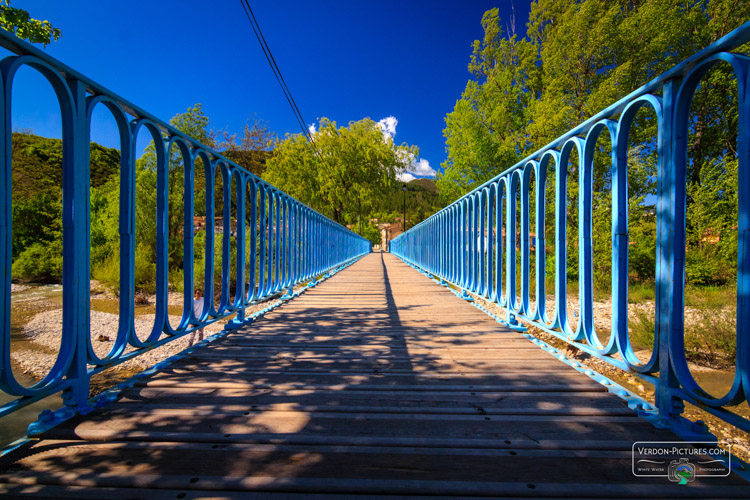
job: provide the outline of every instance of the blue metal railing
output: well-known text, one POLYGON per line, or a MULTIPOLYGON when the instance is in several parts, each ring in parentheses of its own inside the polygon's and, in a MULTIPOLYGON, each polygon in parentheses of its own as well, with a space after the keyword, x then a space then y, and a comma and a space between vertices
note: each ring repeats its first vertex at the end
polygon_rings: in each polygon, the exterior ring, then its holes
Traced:
POLYGON ((505 323, 516 327, 518 318, 655 385, 656 421, 686 435, 696 428, 680 416, 687 401, 745 431, 750 431, 750 421, 729 408, 749 399, 750 391, 750 192, 750 98, 747 94, 750 58, 729 52, 750 40, 750 22, 744 25, 632 93, 467 194, 391 242, 391 251, 408 263, 458 287, 493 302, 505 310, 505 323), (737 79, 739 117, 737 149, 739 168, 736 359, 734 383, 725 395, 716 398, 700 387, 689 370, 685 347, 684 312, 687 141, 689 108, 701 78, 717 63, 729 64, 737 79), (633 350, 628 333, 628 145, 632 122, 637 111, 644 106, 653 108, 658 124, 655 338, 649 361, 641 362, 633 350), (611 170, 612 332, 606 344, 601 342, 594 327, 592 251, 592 178, 596 143, 602 134, 608 134, 612 143, 611 170), (567 310, 567 166, 574 151, 578 157, 578 213, 579 291, 578 326, 573 328, 567 310), (548 169, 554 162, 555 308, 551 315, 546 312, 545 213, 548 169), (530 283, 530 202, 532 174, 534 181, 535 273, 530 283), (530 302, 530 287, 534 287, 535 305, 530 302), (516 225, 518 205, 520 209, 520 228, 516 225), (517 294, 517 272, 522 290, 517 294))
POLYGON ((245 309, 252 303, 271 297, 352 261, 370 251, 370 242, 308 207, 226 158, 34 47, 0 29, 0 45, 18 55, 0 60, 2 75, 0 82, 0 134, 4 150, 0 158, 0 337, 0 390, 18 398, 0 408, 0 417, 61 391, 66 406, 87 412, 90 376, 219 320, 236 315, 226 328, 235 328, 247 323, 245 309), (37 70, 48 81, 57 96, 62 116, 63 311, 62 340, 55 364, 42 380, 27 388, 17 381, 11 366, 11 336, 12 184, 11 99, 14 76, 24 66, 37 70), (90 336, 90 131, 92 112, 97 105, 106 106, 116 121, 119 132, 121 156, 120 175, 120 290, 119 329, 109 354, 101 358, 94 352, 90 336), (134 327, 135 191, 136 138, 142 129, 153 139, 157 174, 156 199, 156 309, 153 327, 145 340, 139 338, 134 327), (169 154, 174 147, 182 154, 184 168, 183 249, 184 297, 183 312, 178 325, 173 328, 168 319, 168 276, 169 154), (193 312, 191 291, 194 287, 194 214, 195 162, 200 158, 206 174, 206 208, 205 305, 198 317, 193 312), (218 307, 213 303, 214 291, 215 188, 217 175, 222 178, 223 215, 221 297, 218 307), (236 273, 230 276, 230 250, 233 215, 236 219, 236 273), (230 298, 230 284, 237 292, 230 298), (129 345, 136 350, 124 353, 129 345))

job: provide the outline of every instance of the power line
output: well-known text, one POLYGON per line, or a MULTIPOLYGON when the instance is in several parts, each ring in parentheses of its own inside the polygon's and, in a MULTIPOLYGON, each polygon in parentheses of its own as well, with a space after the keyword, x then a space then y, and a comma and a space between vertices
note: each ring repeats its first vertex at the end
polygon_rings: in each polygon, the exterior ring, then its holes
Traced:
POLYGON ((311 134, 308 129, 300 111, 285 81, 268 45, 251 8, 248 0, 240 0, 244 10, 268 63, 271 68, 298 123, 304 135, 313 146, 316 153, 318 152, 311 134))

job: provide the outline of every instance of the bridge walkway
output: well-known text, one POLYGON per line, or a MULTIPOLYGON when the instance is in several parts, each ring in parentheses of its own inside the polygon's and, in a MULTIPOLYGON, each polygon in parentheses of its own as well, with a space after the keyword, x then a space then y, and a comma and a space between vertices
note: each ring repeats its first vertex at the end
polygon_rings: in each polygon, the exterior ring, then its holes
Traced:
POLYGON ((126 390, 117 402, 48 431, 40 440, 5 457, 0 465, 0 491, 8 497, 109 498, 177 498, 295 496, 329 498, 333 495, 424 495, 570 497, 666 497, 747 496, 746 483, 732 478, 697 482, 681 488, 661 478, 635 478, 631 472, 631 447, 634 441, 672 440, 676 437, 649 424, 603 387, 544 352, 519 333, 509 330, 391 255, 374 253, 248 326, 202 348, 126 390))

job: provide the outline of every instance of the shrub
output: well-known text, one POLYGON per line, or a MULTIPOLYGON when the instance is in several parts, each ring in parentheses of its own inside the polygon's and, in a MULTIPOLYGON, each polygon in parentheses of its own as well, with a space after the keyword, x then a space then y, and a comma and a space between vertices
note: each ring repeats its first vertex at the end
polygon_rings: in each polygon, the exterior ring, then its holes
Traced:
POLYGON ((137 246, 135 257, 135 267, 134 271, 135 285, 136 290, 142 291, 144 293, 151 294, 155 293, 156 264, 150 253, 150 249, 142 244, 137 246))
POLYGON ((62 270, 63 262, 61 241, 56 240, 48 244, 38 243, 33 243, 22 251, 14 261, 12 265, 12 278, 15 280, 34 281, 59 281, 62 276, 62 270))
POLYGON ((117 294, 119 294, 120 274, 120 265, 119 254, 116 254, 105 260, 100 262, 96 262, 92 263, 91 272, 91 276, 103 284, 107 288, 117 294))
POLYGON ((723 285, 726 281, 722 275, 726 274, 722 272, 721 265, 717 260, 710 257, 688 252, 686 256, 686 280, 688 284, 698 286, 719 285, 723 285))
POLYGON ((629 318, 629 331, 631 344, 634 350, 645 349, 650 349, 654 346, 655 330, 655 323, 653 311, 644 310, 639 308, 635 308, 629 318))

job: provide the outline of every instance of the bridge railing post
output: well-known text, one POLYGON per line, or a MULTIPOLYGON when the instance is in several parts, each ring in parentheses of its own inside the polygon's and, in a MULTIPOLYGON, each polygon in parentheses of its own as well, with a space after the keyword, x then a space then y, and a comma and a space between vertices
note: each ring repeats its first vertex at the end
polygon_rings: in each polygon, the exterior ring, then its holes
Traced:
POLYGON ((62 394, 65 405, 81 410, 86 410, 89 391, 89 375, 87 371, 88 346, 90 331, 90 204, 89 140, 86 98, 86 86, 79 80, 72 78, 67 82, 73 96, 72 129, 63 131, 63 320, 61 359, 65 358, 64 347, 69 341, 72 355, 64 376, 69 384, 62 394))
POLYGON ((685 224, 684 220, 675 220, 675 175, 676 169, 675 152, 675 109, 677 92, 682 78, 674 78, 664 82, 662 97, 663 123, 663 140, 658 154, 662 167, 658 173, 656 269, 655 330, 658 340, 654 345, 658 350, 658 382, 655 388, 655 401, 661 424, 666 426, 676 421, 684 409, 682 400, 672 395, 679 384, 671 362, 671 348, 673 341, 673 318, 675 303, 675 292, 674 279, 677 279, 674 246, 674 226, 685 224))

